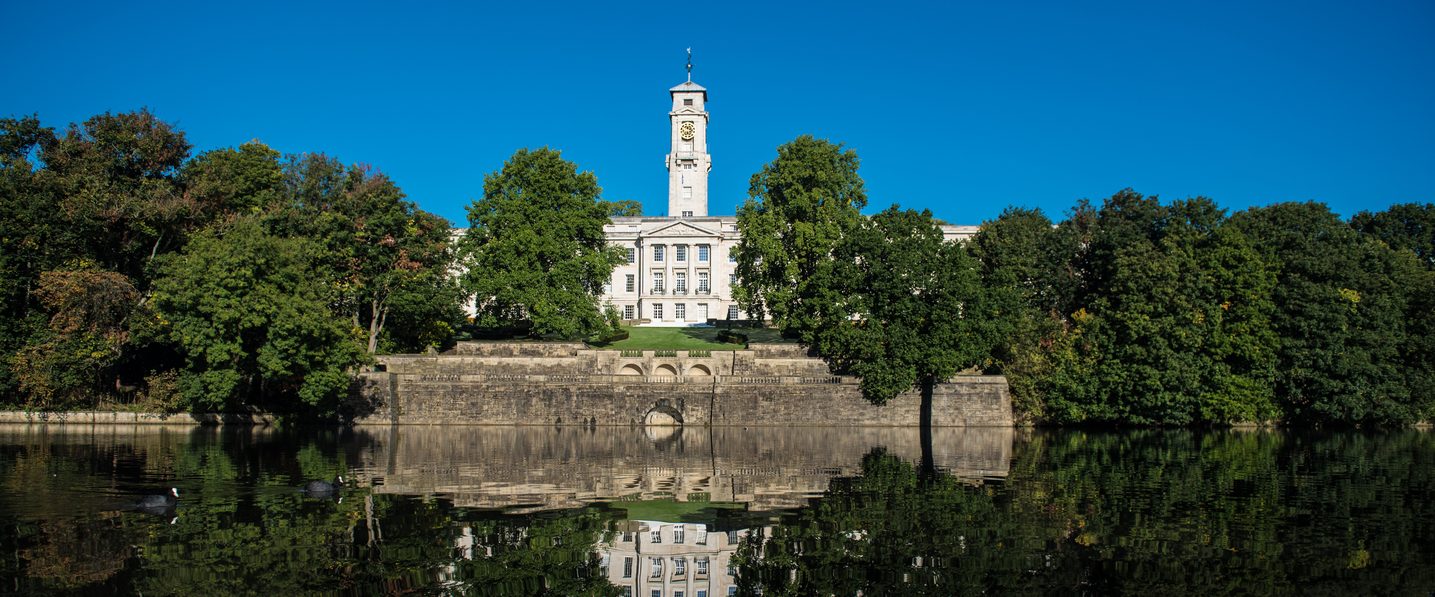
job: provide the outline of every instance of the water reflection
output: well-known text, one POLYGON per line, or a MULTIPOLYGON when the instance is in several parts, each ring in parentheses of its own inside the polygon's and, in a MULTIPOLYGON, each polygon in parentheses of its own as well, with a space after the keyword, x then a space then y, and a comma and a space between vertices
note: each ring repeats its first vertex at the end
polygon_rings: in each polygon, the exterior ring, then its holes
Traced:
MULTIPOLYGON (((369 448, 361 452, 353 474, 364 485, 373 485, 377 493, 440 494, 463 507, 502 508, 513 512, 574 508, 615 499, 636 500, 664 499, 736 502, 758 511, 799 507, 826 490, 831 479, 858 473, 863 456, 876 446, 909 460, 920 457, 919 433, 909 429, 872 428, 850 429, 820 428, 803 429, 675 428, 671 434, 655 439, 638 430, 517 427, 395 427, 374 436, 369 448)), ((935 459, 940 470, 961 478, 975 480, 1006 477, 1015 432, 1009 428, 947 428, 935 432, 935 459)))
POLYGON ((1117 433, 942 430, 934 440, 938 472, 922 472, 918 435, 893 429, 691 429, 657 439, 629 429, 419 428, 351 432, 0 426, 0 593, 353 593, 439 592, 508 595, 617 595, 715 597, 731 594, 1011 594, 1238 593, 1425 594, 1435 587, 1435 436, 1429 433, 1135 432, 1117 433), (175 486, 181 493, 172 519, 127 509, 143 495, 175 486), (328 497, 304 492, 308 479, 357 479, 328 497))

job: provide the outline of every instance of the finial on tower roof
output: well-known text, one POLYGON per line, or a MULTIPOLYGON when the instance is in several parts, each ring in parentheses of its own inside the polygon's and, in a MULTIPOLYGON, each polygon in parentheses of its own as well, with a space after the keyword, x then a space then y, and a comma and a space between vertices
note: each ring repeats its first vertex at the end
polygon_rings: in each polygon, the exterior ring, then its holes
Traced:
POLYGON ((692 81, 691 73, 692 69, 692 52, 691 47, 687 47, 687 81, 690 82, 692 81))

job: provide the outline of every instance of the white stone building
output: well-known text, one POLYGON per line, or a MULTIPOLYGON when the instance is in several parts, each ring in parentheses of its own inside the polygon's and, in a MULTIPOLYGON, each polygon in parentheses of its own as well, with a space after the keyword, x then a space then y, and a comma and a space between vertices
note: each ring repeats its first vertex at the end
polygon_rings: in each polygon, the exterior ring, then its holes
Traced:
MULTIPOLYGON (((701 325, 712 319, 738 319, 746 317, 732 298, 731 290, 736 281, 734 251, 739 239, 736 216, 709 216, 708 211, 708 176, 713 164, 707 148, 709 114, 706 109, 707 89, 689 80, 671 88, 670 134, 671 152, 665 157, 669 178, 668 217, 617 217, 604 230, 610 242, 627 250, 627 262, 615 269, 602 302, 615 306, 624 320, 650 325, 701 325)), ((944 225, 943 230, 948 240, 964 240, 974 235, 978 227, 944 225)))

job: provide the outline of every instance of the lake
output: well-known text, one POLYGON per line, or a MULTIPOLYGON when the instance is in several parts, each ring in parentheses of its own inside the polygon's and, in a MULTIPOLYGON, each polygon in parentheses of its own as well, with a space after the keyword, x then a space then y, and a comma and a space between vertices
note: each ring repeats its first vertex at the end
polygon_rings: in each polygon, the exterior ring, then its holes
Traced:
POLYGON ((1093 432, 982 428, 935 430, 927 461, 917 431, 880 428, 716 428, 364 427, 353 430, 0 425, 0 594, 325 594, 634 595, 644 597, 846 594, 1176 594, 1429 595, 1435 588, 1435 432, 1296 432, 1270 430, 1093 432), (307 481, 345 479, 334 491, 304 491, 307 481), (173 507, 156 496, 164 492, 179 490, 173 507))

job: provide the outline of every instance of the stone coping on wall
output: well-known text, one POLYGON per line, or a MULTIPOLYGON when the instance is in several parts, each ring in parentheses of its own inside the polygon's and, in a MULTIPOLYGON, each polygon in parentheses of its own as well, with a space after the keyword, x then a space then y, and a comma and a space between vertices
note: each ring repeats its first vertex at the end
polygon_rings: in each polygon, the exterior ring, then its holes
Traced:
POLYGON ((131 412, 87 411, 48 412, 36 411, 0 411, 0 424, 6 424, 117 425, 235 425, 266 426, 274 423, 274 416, 265 414, 203 413, 176 413, 172 414, 131 412))

